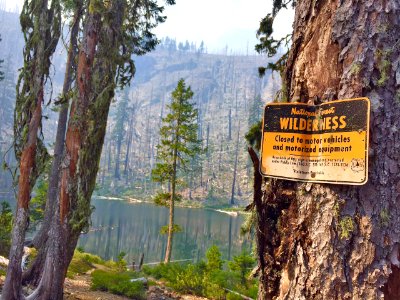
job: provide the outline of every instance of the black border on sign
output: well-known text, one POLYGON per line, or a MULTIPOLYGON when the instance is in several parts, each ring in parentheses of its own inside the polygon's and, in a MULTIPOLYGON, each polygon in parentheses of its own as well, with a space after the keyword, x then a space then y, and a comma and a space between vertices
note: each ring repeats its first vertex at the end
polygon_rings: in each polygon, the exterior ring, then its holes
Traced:
POLYGON ((366 167, 364 173, 364 180, 360 182, 348 181, 338 181, 322 180, 302 179, 280 176, 274 176, 262 173, 262 165, 264 134, 265 108, 268 106, 275 106, 294 105, 299 105, 310 106, 306 103, 289 103, 268 103, 265 105, 262 124, 262 135, 260 155, 260 162, 259 171, 262 176, 272 178, 294 181, 306 182, 319 183, 344 184, 353 185, 363 185, 367 183, 368 179, 368 166, 369 162, 368 160, 369 138, 370 116, 370 102, 369 98, 365 97, 361 97, 359 98, 346 99, 340 100, 330 101, 316 106, 322 107, 328 104, 336 103, 341 102, 350 102, 356 100, 361 100, 367 102, 367 125, 366 129, 365 150, 365 159, 366 167))

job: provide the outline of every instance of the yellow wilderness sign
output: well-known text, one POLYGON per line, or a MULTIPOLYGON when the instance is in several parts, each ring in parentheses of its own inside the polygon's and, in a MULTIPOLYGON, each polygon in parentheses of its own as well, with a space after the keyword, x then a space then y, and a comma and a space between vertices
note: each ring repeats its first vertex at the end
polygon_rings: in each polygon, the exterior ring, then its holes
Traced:
POLYGON ((368 98, 353 99, 333 101, 319 105, 310 105, 299 103, 272 103, 266 105, 264 114, 261 159, 261 172, 264 176, 292 180, 340 184, 361 185, 367 183, 368 169, 368 147, 369 125, 370 103, 368 98))

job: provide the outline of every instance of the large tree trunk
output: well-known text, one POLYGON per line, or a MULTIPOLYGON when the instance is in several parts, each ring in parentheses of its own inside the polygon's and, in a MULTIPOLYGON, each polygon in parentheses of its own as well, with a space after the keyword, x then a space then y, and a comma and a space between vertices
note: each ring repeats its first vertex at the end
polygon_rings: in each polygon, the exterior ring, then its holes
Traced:
POLYGON ((44 147, 38 137, 42 115, 42 104, 44 100, 44 80, 49 71, 50 58, 54 51, 58 41, 60 30, 60 17, 59 4, 55 2, 48 9, 48 0, 44 0, 31 3, 25 2, 21 16, 21 25, 27 44, 24 50, 24 67, 21 72, 17 88, 17 98, 14 122, 14 144, 17 158, 19 155, 19 169, 17 205, 12 234, 12 245, 10 251, 6 280, 3 287, 2 300, 23 299, 21 287, 22 270, 21 266, 26 230, 28 226, 28 213, 31 191, 42 168, 47 152, 43 151, 44 147), (35 20, 33 24, 28 22, 27 19, 35 20))
POLYGON ((45 256, 47 251, 46 244, 49 232, 50 232, 52 221, 56 211, 56 203, 59 189, 58 186, 60 177, 61 165, 63 154, 66 128, 68 117, 68 111, 69 105, 67 97, 71 87, 73 71, 76 69, 76 64, 75 59, 77 55, 77 39, 82 11, 82 3, 79 2, 75 12, 75 16, 71 25, 70 43, 69 47, 62 94, 66 102, 61 104, 61 109, 59 114, 52 167, 49 179, 49 184, 48 188, 44 219, 41 228, 34 238, 33 243, 34 247, 39 250, 38 254, 31 266, 23 275, 23 284, 29 283, 37 286, 44 265, 45 256))
POLYGON ((48 248, 42 278, 36 291, 31 295, 29 299, 62 299, 63 285, 66 273, 74 252, 80 233, 88 228, 90 215, 92 211, 90 201, 94 188, 106 129, 108 112, 114 93, 117 64, 112 58, 119 54, 118 40, 126 7, 126 2, 122 0, 113 0, 107 9, 110 17, 109 22, 101 22, 99 14, 95 12, 88 17, 79 56, 77 76, 78 86, 78 95, 71 109, 66 139, 66 163, 62 172, 60 194, 58 200, 59 205, 52 223, 48 241, 48 248))
POLYGON ((38 287, 29 299, 62 299, 63 291, 63 285, 68 266, 72 257, 74 249, 81 230, 73 230, 70 219, 71 215, 71 205, 73 207, 77 201, 78 195, 78 189, 77 185, 79 177, 77 173, 80 154, 88 127, 88 119, 87 112, 90 99, 92 95, 92 87, 91 83, 96 50, 98 44, 101 26, 100 17, 100 13, 92 13, 88 17, 83 36, 83 40, 78 57, 77 80, 78 93, 77 98, 73 99, 66 137, 65 154, 65 165, 61 172, 60 192, 57 196, 56 209, 53 217, 51 221, 51 227, 47 241, 44 266, 43 272, 38 287))
POLYGON ((259 299, 367 299, 399 299, 396 286, 399 281, 399 246, 400 220, 399 215, 400 169, 400 117, 399 100, 400 74, 400 3, 396 0, 362 0, 326 1, 299 0, 296 7, 293 41, 285 72, 290 101, 306 102, 319 96, 325 101, 365 96, 371 99, 369 183, 359 187, 340 185, 292 183, 285 181, 267 180, 262 201, 264 211, 272 208, 267 204, 276 200, 280 207, 274 214, 264 214, 259 222, 270 225, 263 235, 263 240, 258 239, 261 267, 261 277, 259 299))

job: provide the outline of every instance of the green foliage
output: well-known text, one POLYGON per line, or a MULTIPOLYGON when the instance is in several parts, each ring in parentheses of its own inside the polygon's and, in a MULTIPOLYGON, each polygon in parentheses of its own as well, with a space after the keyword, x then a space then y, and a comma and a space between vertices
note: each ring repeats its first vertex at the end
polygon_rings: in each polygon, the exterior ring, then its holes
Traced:
MULTIPOLYGON (((175 199, 179 197, 176 191, 177 182, 179 185, 184 180, 179 178, 179 172, 187 169, 187 165, 201 150, 201 143, 197 138, 198 125, 196 124, 198 113, 194 106, 190 101, 193 97, 193 93, 189 85, 188 88, 182 78, 178 83, 176 88, 172 93, 172 101, 167 107, 170 111, 163 120, 163 125, 160 129, 160 142, 157 148, 157 162, 155 167, 152 171, 152 179, 157 182, 164 183, 169 183, 171 187, 170 200, 167 199, 168 194, 161 192, 155 197, 156 203, 165 205, 168 203, 173 208, 175 199)), ((168 239, 172 240, 174 230, 176 225, 173 225, 174 229, 172 232, 168 232, 168 239)), ((173 223, 174 217, 172 213, 170 224, 173 223)), ((166 252, 170 254, 172 249, 168 248, 166 252)), ((170 256, 165 258, 169 260, 170 256)), ((164 231, 165 227, 161 229, 164 231)))
POLYGON ((152 267, 145 266, 142 272, 157 279, 166 281, 167 285, 177 291, 184 293, 191 293, 211 299, 227 299, 235 294, 228 296, 228 289, 255 299, 257 297, 258 285, 257 280, 248 280, 246 277, 242 283, 241 272, 247 275, 250 269, 254 264, 254 259, 245 253, 237 257, 234 257, 233 261, 228 263, 235 270, 224 270, 220 252, 216 246, 212 246, 207 252, 207 262, 201 261, 195 264, 175 264, 177 263, 162 264, 152 267))
POLYGON ((240 295, 230 292, 226 295, 226 300, 241 300, 243 299, 240 295))
POLYGON ((48 181, 47 178, 43 177, 38 180, 33 194, 36 195, 31 199, 29 208, 30 218, 30 229, 34 229, 36 225, 42 221, 44 216, 44 211, 47 198, 48 185, 48 181))
MULTIPOLYGON (((150 0, 136 2, 132 1, 128 1, 128 8, 125 14, 125 18, 121 32, 120 45, 116 48, 122 50, 118 54, 115 60, 118 64, 117 75, 117 82, 121 87, 129 84, 136 71, 133 59, 133 55, 143 55, 152 50, 154 50, 159 41, 152 31, 159 23, 163 23, 166 19, 162 14, 164 10, 164 7, 159 5, 159 1, 150 0)), ((165 0, 164 2, 169 5, 175 4, 175 0, 165 0)), ((110 15, 111 19, 113 17, 111 13, 110 15)))
POLYGON ((362 64, 359 62, 355 62, 357 63, 353 63, 351 67, 351 71, 350 69, 351 74, 353 74, 357 75, 361 72, 362 68, 362 64))
MULTIPOLYGON (((173 227, 172 232, 174 233, 178 233, 183 232, 183 228, 179 225, 178 224, 174 224, 173 227)), ((160 234, 165 235, 163 234, 168 234, 168 225, 164 225, 166 226, 162 226, 160 230, 160 234)))
POLYGON ((206 253, 207 263, 207 269, 210 270, 221 270, 223 266, 224 262, 221 258, 222 255, 217 246, 213 245, 208 249, 206 253))
POLYGON ((259 121, 251 126, 248 132, 246 133, 245 138, 249 145, 253 147, 257 150, 259 151, 261 147, 262 131, 262 121, 259 121))
POLYGON ((11 244, 11 234, 13 219, 13 215, 9 203, 5 202, 1 202, 0 223, 0 255, 4 256, 8 256, 11 244))
POLYGON ((196 265, 189 264, 187 267, 180 272, 177 273, 175 280, 171 283, 171 287, 177 291, 183 293, 195 293, 193 294, 201 295, 203 291, 203 287, 202 282, 203 282, 202 273, 198 269, 196 265))
MULTIPOLYGON (((49 77, 50 59, 55 50, 60 36, 61 28, 61 8, 58 0, 51 1, 50 8, 42 9, 42 1, 36 0, 29 1, 25 0, 20 16, 21 29, 25 40, 25 45, 23 53, 24 64, 19 75, 16 89, 17 93, 14 117, 14 147, 15 155, 19 161, 22 150, 27 142, 29 125, 37 105, 37 101, 44 101, 37 96, 43 88, 43 83, 49 77), (32 76, 37 76, 40 80, 33 80, 32 76)), ((36 153, 36 167, 33 171, 31 177, 31 186, 33 186, 36 179, 42 170, 43 165, 48 155, 43 143, 39 138, 36 153)))
POLYGON ((382 209, 380 212, 379 217, 380 215, 380 223, 382 227, 387 227, 389 225, 390 219, 390 214, 388 209, 382 209))
POLYGON ((249 234, 252 232, 256 225, 257 221, 257 216, 255 211, 253 210, 252 209, 251 213, 246 215, 245 220, 241 226, 240 231, 242 235, 249 234))
POLYGON ((377 83, 379 85, 377 86, 383 87, 386 83, 389 77, 390 67, 391 69, 391 62, 388 60, 386 59, 382 61, 380 67, 380 77, 377 83))
POLYGON ((353 220, 350 216, 346 216, 340 220, 339 223, 340 238, 343 239, 349 239, 351 234, 354 230, 354 225, 353 220))
MULTIPOLYGON (((290 3, 294 8, 296 1, 292 0, 283 1, 281 0, 273 0, 273 12, 268 14, 260 22, 259 28, 257 31, 257 37, 261 42, 255 46, 255 50, 260 54, 264 53, 268 55, 268 57, 272 57, 277 54, 280 47, 284 45, 284 46, 288 47, 291 40, 291 34, 277 40, 273 38, 273 28, 274 20, 279 11, 283 8, 287 8, 290 3)), ((278 71, 282 73, 288 57, 288 51, 278 59, 277 62, 268 64, 267 67, 259 67, 259 75, 264 76, 267 69, 271 69, 273 71, 278 71)))
POLYGON ((179 272, 183 272, 185 268, 186 267, 182 264, 172 263, 166 264, 162 263, 154 267, 144 266, 143 267, 143 272, 148 275, 152 276, 156 279, 163 279, 168 281, 169 282, 173 282, 179 272))
POLYGON ((157 160, 156 166, 152 171, 152 177, 155 182, 169 182, 177 175, 174 169, 174 165, 179 164, 180 168, 185 168, 190 159, 196 156, 201 151, 200 142, 197 138, 197 134, 198 126, 196 122, 198 113, 194 106, 189 100, 193 98, 193 93, 189 85, 186 89, 186 85, 183 79, 180 79, 176 88, 172 93, 172 101, 167 107, 170 111, 167 116, 163 119, 163 125, 160 129, 160 143, 157 147, 157 160))
POLYGON ((231 270, 239 274, 240 278, 242 284, 246 285, 247 280, 246 279, 247 276, 250 272, 255 263, 255 259, 249 254, 245 252, 244 251, 241 255, 237 256, 234 257, 233 261, 229 262, 228 265, 231 270))
MULTIPOLYGON (((172 196, 171 193, 165 192, 158 192, 153 198, 153 200, 156 205, 163 206, 169 206, 170 201, 172 196)), ((177 202, 181 202, 183 198, 182 195, 176 193, 174 196, 174 201, 177 202)))
POLYGON ((126 257, 126 252, 123 251, 119 253, 117 257, 117 263, 116 261, 117 268, 121 271, 126 270, 127 266, 127 262, 124 259, 125 255, 126 257))
POLYGON ((75 275, 84 274, 90 270, 93 269, 93 264, 98 264, 103 265, 106 263, 98 256, 78 251, 75 251, 71 262, 68 269, 67 276, 67 277, 71 278, 75 276, 75 275))
POLYGON ((378 49, 376 52, 375 56, 380 75, 379 80, 378 78, 377 84, 379 87, 383 87, 386 83, 389 78, 389 74, 391 69, 391 64, 390 57, 393 51, 393 49, 384 50, 378 49))
POLYGON ((117 295, 121 295, 136 299, 145 299, 145 285, 141 282, 131 282, 130 280, 136 276, 136 273, 128 272, 122 273, 118 273, 108 272, 100 270, 96 270, 91 274, 92 278, 92 283, 91 287, 93 290, 97 290, 109 292, 117 295))

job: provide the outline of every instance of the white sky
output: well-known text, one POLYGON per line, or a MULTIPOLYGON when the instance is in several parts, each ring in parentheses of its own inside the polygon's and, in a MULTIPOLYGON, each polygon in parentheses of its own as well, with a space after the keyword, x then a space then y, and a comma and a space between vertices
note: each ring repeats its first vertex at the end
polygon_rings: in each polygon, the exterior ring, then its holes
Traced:
MULTIPOLYGON (((261 18, 271 11, 272 7, 272 0, 176 0, 176 5, 167 7, 165 13, 168 17, 166 22, 158 26, 156 33, 159 38, 166 36, 176 38, 178 42, 187 40, 196 42, 198 46, 203 39, 209 52, 221 51, 226 46, 231 50, 235 52, 245 52, 248 46, 249 51, 253 51, 255 43, 257 42, 255 35, 261 18)), ((275 32, 274 36, 279 37, 291 32, 292 28, 293 10, 281 12, 276 19, 274 28, 275 32)), ((23 0, 1 0, 6 2, 7 9, 14 10, 16 5, 22 7, 23 0)))

